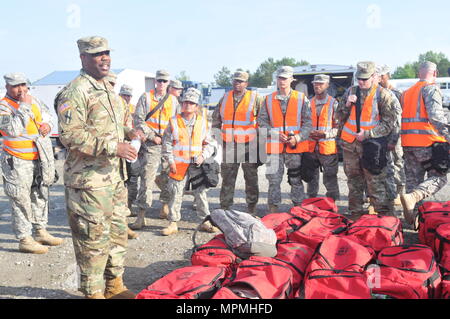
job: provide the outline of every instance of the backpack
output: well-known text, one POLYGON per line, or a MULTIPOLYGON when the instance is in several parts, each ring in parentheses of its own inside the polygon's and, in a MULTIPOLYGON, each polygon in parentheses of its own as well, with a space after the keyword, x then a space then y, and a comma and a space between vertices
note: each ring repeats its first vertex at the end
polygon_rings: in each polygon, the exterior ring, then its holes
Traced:
POLYGON ((312 198, 306 199, 302 202, 302 206, 314 206, 321 210, 329 211, 331 212, 338 213, 338 208, 335 202, 332 198, 323 197, 321 198, 312 198))
POLYGON ((141 292, 136 297, 136 299, 210 299, 221 286, 222 282, 228 277, 228 271, 222 267, 212 267, 192 266, 190 267, 180 268, 160 279, 141 292))
POLYGON ((356 239, 340 236, 330 236, 325 240, 317 251, 307 270, 302 296, 306 299, 371 299, 370 289, 367 284, 367 280, 364 271, 366 266, 373 260, 375 253, 370 247, 365 247, 356 239))
POLYGON ((345 218, 341 218, 334 216, 328 217, 314 217, 307 223, 298 229, 292 232, 287 235, 288 240, 306 245, 312 248, 312 249, 316 249, 326 238, 332 235, 340 234, 346 231, 348 226, 345 222, 345 218))
POLYGON ((438 294, 438 290, 441 280, 441 275, 432 250, 431 248, 423 245, 402 245, 404 246, 389 247, 382 250, 379 254, 376 263, 380 267, 379 284, 372 288, 372 293, 376 295, 384 295, 390 298, 401 299, 434 299, 438 294))
POLYGON ((299 243, 293 242, 282 242, 277 245, 278 253, 275 259, 284 263, 291 268, 293 275, 293 287, 296 292, 299 288, 304 278, 306 270, 314 254, 314 250, 307 246, 299 243))
MULTIPOLYGON (((242 261, 238 266, 232 280, 223 286, 228 290, 224 293, 230 297, 230 290, 233 295, 237 295, 239 298, 250 299, 292 299, 293 295, 293 275, 290 267, 283 263, 273 258, 252 256, 247 260, 242 261)), ((215 297, 224 296, 223 291, 217 291, 220 295, 215 297)))
POLYGON ((218 235, 210 241, 202 246, 198 247, 194 247, 194 251, 191 257, 191 262, 193 266, 225 267, 229 267, 237 262, 237 257, 231 250, 226 243, 224 235, 218 235))
POLYGON ((443 203, 433 202, 427 202, 422 205, 418 208, 419 233, 419 237, 420 243, 431 247, 434 245, 435 235, 436 228, 441 224, 450 222, 450 202, 443 203))
POLYGON ((443 265, 448 265, 450 270, 450 223, 446 223, 438 226, 435 233, 435 241, 433 247, 432 247, 435 254, 438 262, 439 262, 443 265))
POLYGON ((370 246, 377 253, 386 247, 402 245, 403 243, 403 234, 401 221, 397 217, 372 215, 364 215, 347 229, 345 235, 351 237, 355 237, 370 246))
MULTIPOLYGON (((255 218, 249 214, 232 210, 225 210, 219 209, 212 212, 204 221, 211 221, 212 224, 220 229, 224 235, 226 243, 231 249, 234 254, 242 259, 246 259, 253 256, 275 257, 277 253, 276 248, 277 238, 274 230, 267 228, 260 219, 255 218)), ((195 246, 197 246, 195 240, 196 233, 194 233, 193 241, 195 246)))

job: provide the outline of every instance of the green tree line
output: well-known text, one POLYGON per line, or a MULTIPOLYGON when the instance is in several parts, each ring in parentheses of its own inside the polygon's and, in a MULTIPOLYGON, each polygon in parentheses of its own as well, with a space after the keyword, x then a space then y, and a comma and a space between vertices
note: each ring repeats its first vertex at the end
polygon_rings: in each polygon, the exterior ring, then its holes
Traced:
MULTIPOLYGON (((271 57, 261 63, 255 72, 245 70, 250 74, 249 85, 251 87, 266 88, 272 84, 274 71, 275 72, 279 66, 290 66, 295 67, 310 64, 304 60, 298 60, 291 57, 287 57, 277 60, 271 57)), ((402 67, 398 67, 393 73, 391 78, 396 79, 417 78, 420 64, 425 61, 430 61, 435 63, 438 65, 439 77, 445 77, 449 76, 450 65, 450 61, 444 53, 429 51, 420 55, 417 61, 405 63, 402 67)), ((234 72, 225 66, 214 75, 215 84, 220 87, 232 87, 232 79, 234 72)))

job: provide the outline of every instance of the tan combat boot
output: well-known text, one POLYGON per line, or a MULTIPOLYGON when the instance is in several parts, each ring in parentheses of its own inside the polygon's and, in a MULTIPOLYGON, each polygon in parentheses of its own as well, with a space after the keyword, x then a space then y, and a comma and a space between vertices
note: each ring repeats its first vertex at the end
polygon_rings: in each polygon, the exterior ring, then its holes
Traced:
POLYGON ((87 295, 86 294, 85 299, 93 300, 102 299, 106 299, 103 293, 97 292, 97 293, 91 295, 87 295))
POLYGON ((403 208, 405 220, 408 224, 413 225, 415 217, 414 213, 416 204, 423 199, 423 195, 416 191, 413 192, 408 194, 403 194, 400 196, 403 208))
POLYGON ((178 229, 177 224, 176 222, 171 222, 167 228, 163 229, 162 234, 164 236, 170 236, 174 234, 178 233, 178 229))
POLYGON ((249 204, 247 209, 247 213, 251 215, 256 215, 257 211, 256 210, 256 204, 249 204))
POLYGON ((19 245, 19 251, 24 253, 37 254, 46 254, 48 251, 48 247, 46 247, 37 242, 30 236, 27 237, 22 239, 21 238, 19 245))
POLYGON ((268 206, 269 214, 279 213, 279 209, 277 205, 275 205, 269 204, 268 206))
POLYGON ((129 228, 133 230, 140 230, 144 227, 147 226, 146 223, 145 216, 146 212, 144 209, 140 209, 136 220, 134 223, 129 225, 129 228))
POLYGON ((200 225, 199 230, 203 232, 212 233, 217 233, 221 231, 216 227, 212 225, 210 221, 207 221, 200 225))
POLYGON ((161 206, 160 215, 160 219, 167 220, 169 215, 169 205, 165 203, 164 202, 162 208, 161 206))
POLYGON ((136 295, 132 292, 124 285, 122 277, 118 277, 114 279, 110 279, 106 280, 105 287, 106 285, 105 293, 104 295, 106 299, 135 299, 136 295))
POLYGON ((375 210, 374 206, 372 205, 371 204, 368 208, 368 214, 371 215, 378 215, 378 214, 375 210))
POLYGON ((43 245, 50 246, 58 246, 62 244, 63 243, 63 239, 59 238, 57 238, 51 235, 44 229, 40 229, 36 231, 35 241, 43 245))
POLYGON ((128 238, 128 239, 133 240, 133 239, 137 239, 139 236, 139 235, 128 227, 127 226, 128 238))

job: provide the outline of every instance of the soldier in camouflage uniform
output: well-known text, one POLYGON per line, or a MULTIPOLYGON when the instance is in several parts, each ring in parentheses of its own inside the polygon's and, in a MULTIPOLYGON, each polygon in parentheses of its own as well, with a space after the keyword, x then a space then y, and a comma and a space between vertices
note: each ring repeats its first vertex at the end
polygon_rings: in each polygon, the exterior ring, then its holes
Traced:
POLYGON ((125 139, 144 138, 131 128, 131 118, 121 98, 113 92, 113 88, 106 78, 110 69, 111 62, 109 45, 106 39, 99 37, 88 37, 77 41, 83 68, 79 76, 69 84, 56 101, 60 130, 61 141, 67 149, 68 153, 64 168, 64 178, 66 189, 67 212, 72 233, 76 259, 81 271, 81 290, 88 299, 123 298, 135 297, 123 284, 124 262, 127 245, 127 224, 126 219, 130 212, 127 206, 127 192, 124 182, 127 178, 125 159, 134 160, 137 156, 137 151, 125 139))
POLYGON ((233 91, 226 93, 219 102, 212 116, 212 128, 222 132, 223 152, 223 159, 221 167, 222 185, 220 196, 220 200, 221 208, 227 210, 232 207, 234 200, 236 179, 241 165, 244 173, 246 196, 246 200, 248 207, 247 212, 250 214, 255 214, 259 196, 258 176, 257 149, 258 138, 256 129, 257 125, 256 121, 263 99, 255 92, 247 91, 249 76, 248 72, 238 71, 234 74, 233 83, 233 91), (235 134, 240 131, 249 131, 253 139, 248 139, 244 136, 235 134), (243 121, 244 116, 249 122, 243 121), (238 143, 239 138, 243 139, 238 143))
MULTIPOLYGON (((213 156, 217 148, 217 143, 211 136, 207 121, 199 109, 200 97, 200 91, 190 87, 184 95, 182 101, 182 113, 171 119, 163 137, 163 144, 162 153, 170 165, 170 178, 168 186, 171 197, 169 204, 169 226, 162 231, 163 236, 169 236, 178 232, 177 222, 181 221, 181 209, 184 190, 187 184, 190 180, 202 175, 202 170, 200 167, 204 162, 213 156), (188 137, 189 141, 186 141, 184 136, 188 137), (186 173, 181 173, 184 167, 186 173), (181 121, 185 128, 180 125, 181 121)), ((204 185, 200 185, 194 192, 195 201, 197 205, 197 214, 203 220, 210 214, 207 196, 207 189, 204 185)), ((207 221, 200 225, 200 230, 211 233, 218 232, 217 228, 212 226, 211 222, 207 221)))
POLYGON ((377 71, 379 78, 380 85, 391 92, 395 105, 396 114, 398 119, 395 124, 396 124, 393 131, 389 137, 388 151, 388 164, 387 177, 388 181, 387 186, 387 192, 389 200, 395 200, 395 205, 401 205, 400 198, 400 194, 403 194, 405 190, 406 178, 404 169, 403 148, 401 144, 400 133, 402 110, 400 102, 402 93, 390 84, 390 68, 386 65, 377 67, 377 71))
POLYGON ((364 191, 366 186, 371 203, 376 213, 387 215, 393 214, 393 202, 387 199, 386 188, 386 168, 383 169, 379 175, 374 175, 360 165, 363 151, 362 142, 367 139, 385 137, 391 133, 397 120, 394 102, 391 94, 386 89, 379 87, 375 77, 375 64, 371 62, 362 62, 358 64, 356 75, 361 92, 361 96, 356 96, 357 87, 349 88, 340 102, 336 114, 342 128, 341 136, 344 161, 344 169, 348 180, 349 196, 349 212, 355 219, 365 213, 363 206, 364 202, 364 191), (361 98, 361 131, 357 133, 356 102, 361 98))
POLYGON ((407 194, 400 195, 403 207, 405 219, 409 224, 413 224, 415 218, 417 205, 424 199, 434 195, 447 184, 447 177, 446 173, 437 171, 433 166, 426 170, 424 165, 432 159, 432 146, 436 143, 449 143, 450 136, 447 119, 444 113, 442 105, 442 94, 438 86, 434 84, 437 76, 437 65, 431 62, 424 62, 420 67, 419 75, 420 81, 410 89, 404 92, 402 99, 403 114, 402 115, 402 144, 404 148, 405 157, 406 187, 407 194))
POLYGON ((307 97, 298 91, 292 90, 291 85, 293 81, 294 71, 292 67, 284 66, 277 69, 277 79, 278 91, 268 96, 262 105, 258 119, 258 123, 262 133, 265 131, 268 136, 267 144, 268 158, 268 163, 266 169, 266 177, 269 181, 268 208, 270 213, 275 213, 279 211, 279 204, 281 204, 281 183, 284 176, 285 168, 293 172, 289 178, 289 182, 291 186, 291 199, 294 205, 300 205, 305 198, 304 186, 300 174, 298 174, 301 165, 302 153, 307 152, 309 145, 308 141, 312 127, 310 102, 307 97))
POLYGON ((164 70, 158 70, 156 76, 156 89, 145 93, 139 99, 133 119, 134 126, 146 139, 140 151, 139 160, 143 169, 141 175, 141 185, 138 196, 137 203, 139 209, 136 221, 130 225, 130 229, 139 230, 146 226, 145 214, 152 206, 155 181, 158 170, 161 166, 161 173, 159 183, 161 189, 160 200, 163 204, 160 213, 160 219, 167 219, 169 212, 168 204, 170 199, 170 195, 167 188, 168 179, 169 165, 161 156, 162 141, 162 137, 167 126, 170 118, 176 115, 179 105, 178 101, 176 97, 168 93, 168 89, 170 78, 170 74, 164 70), (161 108, 152 114, 150 118, 148 116, 159 104, 163 104, 161 108))
MULTIPOLYGON (((47 246, 57 246, 62 244, 62 239, 53 237, 46 231, 48 219, 49 186, 53 183, 53 180, 47 180, 42 165, 47 157, 53 160, 54 155, 51 146, 44 155, 37 144, 42 137, 47 138, 52 129, 51 115, 46 105, 28 94, 28 79, 22 73, 13 73, 4 76, 7 92, 5 97, 0 100, 0 131, 3 137, 3 151, 1 155, 1 161, 4 189, 12 207, 12 221, 14 233, 20 242, 19 249, 23 253, 44 254, 48 252, 47 246), (34 230, 35 238, 31 237, 34 230)), ((54 164, 50 169, 54 170, 54 164)))
MULTIPOLYGON (((312 101, 316 109, 312 116, 317 116, 317 125, 310 134, 312 149, 310 151, 314 158, 319 161, 323 170, 323 182, 327 190, 326 196, 332 198, 336 201, 340 199, 340 194, 337 176, 339 167, 339 158, 337 153, 336 138, 338 131, 338 125, 335 117, 335 113, 338 105, 338 101, 328 95, 328 91, 330 80, 329 76, 321 74, 315 76, 313 81, 315 96, 312 101), (320 127, 320 123, 328 123, 329 127, 320 127), (323 111, 324 107, 328 107, 328 112, 323 111), (326 116, 326 120, 323 118, 326 116)), ((317 168, 312 181, 307 184, 307 193, 309 198, 313 198, 317 197, 319 189, 319 176, 320 178, 319 168, 317 168)))

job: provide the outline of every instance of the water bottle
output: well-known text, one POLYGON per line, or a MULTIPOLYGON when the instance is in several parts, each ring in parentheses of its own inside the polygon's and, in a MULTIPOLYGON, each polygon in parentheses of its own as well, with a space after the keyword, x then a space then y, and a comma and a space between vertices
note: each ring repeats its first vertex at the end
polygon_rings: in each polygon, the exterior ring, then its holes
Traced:
MULTIPOLYGON (((141 147, 141 140, 139 139, 136 139, 132 140, 130 145, 136 149, 134 150, 136 150, 138 154, 141 147)), ((133 164, 137 161, 137 157, 134 161, 132 161, 126 160, 130 163, 133 164)))

